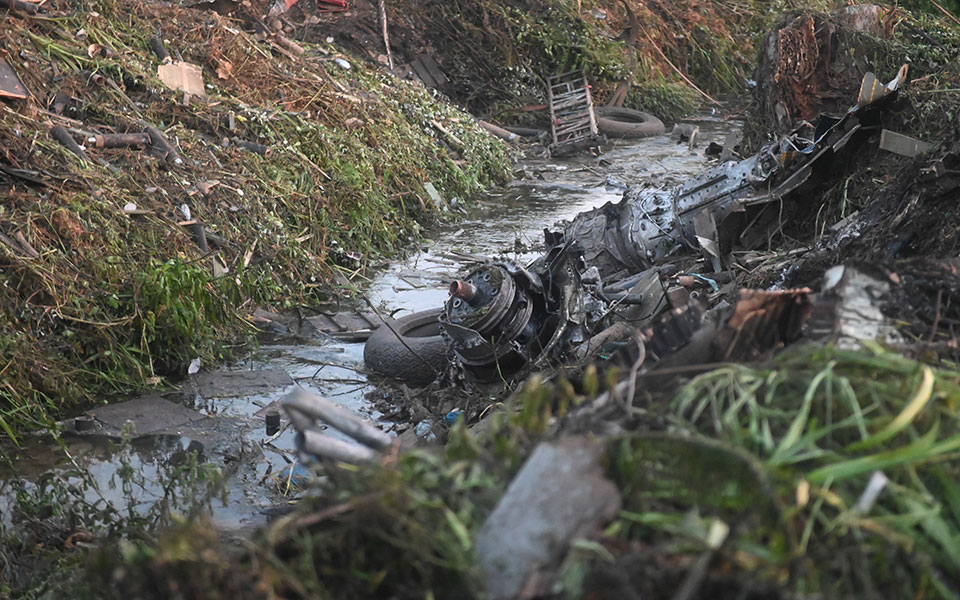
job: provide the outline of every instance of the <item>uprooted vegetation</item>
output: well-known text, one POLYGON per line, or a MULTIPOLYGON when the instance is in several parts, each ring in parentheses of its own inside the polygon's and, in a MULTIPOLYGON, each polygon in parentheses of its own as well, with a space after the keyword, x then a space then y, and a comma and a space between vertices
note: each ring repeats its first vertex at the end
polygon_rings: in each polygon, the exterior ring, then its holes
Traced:
POLYGON ((33 96, 3 106, 0 136, 4 141, 0 180, 5 198, 0 340, 4 369, 0 424, 38 426, 47 419, 43 407, 61 408, 136 387, 158 376, 176 374, 194 357, 214 358, 219 352, 217 342, 244 330, 237 308, 258 303, 284 305, 320 298, 337 272, 349 279, 379 254, 399 252, 420 226, 437 220, 448 207, 436 205, 422 185, 431 181, 447 199, 466 198, 506 175, 505 147, 476 127, 468 115, 434 98, 421 87, 380 74, 322 44, 303 44, 300 56, 246 31, 256 20, 230 19, 208 10, 170 5, 95 2, 57 6, 50 19, 5 14, 1 38, 6 47, 20 50, 5 56, 33 96), (179 166, 142 148, 107 150, 87 148, 87 162, 56 142, 49 131, 55 124, 65 127, 79 140, 90 134, 142 132, 147 124, 160 127, 184 163, 179 166), (203 68, 206 97, 197 99, 167 88, 157 78, 158 59, 148 45, 153 35, 164 41, 171 52, 203 68), (185 223, 193 218, 204 227, 211 254, 199 249, 185 223))
MULTIPOLYGON (((543 104, 545 78, 580 68, 588 74, 597 100, 603 103, 623 79, 632 87, 629 106, 652 112, 669 122, 687 115, 704 98, 682 79, 685 75, 707 93, 728 95, 743 92, 753 59, 756 33, 791 3, 741 2, 642 2, 614 0, 548 0, 497 2, 410 2, 403 0, 388 5, 394 62, 399 68, 420 56, 432 55, 449 80, 438 88, 475 113, 523 123, 543 123, 543 117, 516 109, 543 104), (637 30, 631 34, 631 13, 636 16, 637 30), (636 55, 632 69, 630 54, 636 55)), ((375 22, 375 11, 363 2, 354 7, 355 18, 325 20, 308 28, 306 36, 321 39, 327 35, 373 58, 384 51, 382 43, 367 24, 375 22)), ((292 14, 309 14, 311 9, 297 5, 292 14)), ((826 10, 833 5, 829 2, 815 2, 826 10)))
POLYGON ((791 203, 775 221, 776 235, 771 236, 765 249, 796 254, 787 271, 759 268, 745 279, 747 285, 762 287, 778 282, 784 285, 815 285, 826 268, 850 260, 886 262, 902 258, 955 256, 958 243, 951 204, 952 187, 932 176, 931 166, 948 151, 955 150, 960 133, 958 106, 960 27, 945 19, 935 19, 921 13, 916 15, 894 8, 867 7, 871 16, 863 25, 861 7, 854 6, 830 15, 804 13, 786 18, 766 37, 758 69, 754 119, 748 120, 743 145, 745 151, 754 150, 805 120, 814 121, 820 113, 840 114, 863 73, 874 72, 881 78, 891 76, 901 64, 909 65, 909 82, 881 121, 870 125, 859 140, 859 151, 847 155, 818 177, 809 194, 791 203), (882 130, 907 135, 930 145, 931 150, 913 158, 880 149, 882 130), (797 88, 796 80, 808 81, 808 89, 797 88))

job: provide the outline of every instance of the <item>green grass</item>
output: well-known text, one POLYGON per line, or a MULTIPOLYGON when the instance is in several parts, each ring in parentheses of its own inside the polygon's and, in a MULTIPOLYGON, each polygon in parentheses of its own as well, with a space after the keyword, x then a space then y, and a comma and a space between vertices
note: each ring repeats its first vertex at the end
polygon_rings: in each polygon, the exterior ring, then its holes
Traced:
POLYGON ((12 166, 48 173, 49 187, 39 189, 10 178, 0 182, 7 200, 0 209, 7 235, 21 234, 41 255, 35 258, 0 243, 0 356, 5 385, 0 388, 0 431, 10 438, 102 398, 130 392, 165 377, 178 376, 193 357, 214 362, 227 354, 227 344, 250 333, 242 316, 257 305, 288 306, 313 303, 338 293, 333 274, 355 277, 382 257, 403 252, 422 229, 446 217, 422 187, 429 181, 446 197, 467 200, 507 175, 509 161, 505 145, 477 127, 471 117, 415 84, 368 69, 360 59, 347 72, 325 58, 334 50, 305 43, 308 53, 294 62, 210 12, 178 7, 130 7, 107 0, 55 19, 8 19, 0 41, 25 52, 9 59, 36 97, 49 98, 64 85, 72 97, 69 127, 101 132, 142 130, 141 118, 162 129, 187 162, 173 169, 140 150, 89 151, 89 155, 107 161, 84 163, 50 138, 47 124, 21 103, 0 119, 0 137, 12 166), (204 69, 208 97, 187 102, 159 82, 145 32, 158 32, 171 49, 204 69), (230 269, 224 277, 214 277, 213 260, 197 249, 177 207, 183 204, 220 239, 210 244, 215 258, 230 269), (270 145, 272 154, 263 157, 220 142, 233 136, 270 145), (88 58, 86 46, 95 42, 113 49, 115 56, 88 58), (120 89, 90 82, 87 69, 108 76, 120 89), (59 75, 33 66, 32 59, 56 63, 59 75), (121 209, 131 201, 147 215, 129 217, 121 209), (225 62, 236 66, 225 80, 216 72, 225 62), (457 139, 448 141, 435 122, 457 139))
MULTIPOLYGON (((683 387, 666 412, 676 432, 721 442, 725 447, 754 456, 779 497, 783 522, 793 530, 792 544, 764 560, 770 568, 784 567, 794 555, 825 556, 842 538, 864 538, 835 553, 835 564, 857 570, 871 563, 872 548, 888 548, 903 564, 889 572, 871 567, 866 574, 881 587, 911 595, 927 584, 942 591, 959 570, 960 521, 956 512, 957 474, 951 460, 960 453, 960 430, 956 408, 960 398, 960 372, 932 368, 883 350, 843 351, 821 347, 790 350, 768 369, 740 366, 724 367, 699 376, 683 387), (855 507, 872 473, 880 471, 891 481, 875 506, 864 512, 855 507), (809 500, 796 502, 797 489, 809 491, 809 500)), ((833 570, 812 563, 796 582, 808 591, 838 589, 833 570)))
MULTIPOLYGON (((687 381, 623 433, 596 442, 607 446, 606 473, 622 493, 623 511, 599 538, 577 540, 562 564, 555 590, 569 598, 583 598, 610 567, 622 571, 633 588, 653 597, 656 589, 677 589, 687 578, 690 563, 707 552, 713 557, 701 583, 701 592, 760 590, 772 598, 809 594, 855 598, 867 587, 898 597, 952 598, 960 566, 960 486, 955 458, 960 454, 960 429, 955 408, 960 400, 960 371, 929 366, 877 348, 849 351, 809 346, 793 348, 767 365, 720 367, 687 381), (889 480, 872 507, 857 506, 871 475, 879 469, 889 480), (653 432, 644 424, 661 423, 653 432)), ((402 597, 482 597, 473 554, 473 537, 537 442, 552 436, 571 411, 589 400, 567 381, 545 384, 534 377, 497 413, 486 433, 476 436, 457 424, 444 448, 413 450, 370 467, 325 471, 331 481, 302 501, 297 511, 275 522, 239 557, 215 542, 204 524, 184 525, 159 538, 104 546, 84 581, 95 595, 109 584, 114 593, 150 597, 142 583, 151 580, 220 598, 210 582, 245 581, 250 584, 240 597, 375 597, 388 593, 402 597)))

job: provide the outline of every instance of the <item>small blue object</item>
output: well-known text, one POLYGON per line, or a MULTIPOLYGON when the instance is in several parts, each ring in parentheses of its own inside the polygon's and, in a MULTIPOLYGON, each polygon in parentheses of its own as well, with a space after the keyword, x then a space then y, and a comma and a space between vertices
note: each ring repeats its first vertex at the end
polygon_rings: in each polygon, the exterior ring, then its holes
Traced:
POLYGON ((302 489, 308 486, 313 476, 311 471, 298 462, 285 466, 276 476, 277 480, 284 486, 289 479, 292 486, 302 489))
POLYGON ((436 437, 432 430, 434 423, 433 419, 426 419, 416 424, 415 429, 415 433, 418 438, 424 439, 427 441, 432 441, 436 439, 436 437))
POLYGON ((686 275, 687 276, 691 276, 704 282, 710 285, 714 293, 719 291, 719 287, 716 281, 712 279, 706 277, 700 274, 694 273, 681 273, 680 276, 686 275))
POLYGON ((454 426, 459 418, 463 415, 463 412, 459 410, 452 410, 446 414, 444 420, 446 425, 450 426, 454 426))

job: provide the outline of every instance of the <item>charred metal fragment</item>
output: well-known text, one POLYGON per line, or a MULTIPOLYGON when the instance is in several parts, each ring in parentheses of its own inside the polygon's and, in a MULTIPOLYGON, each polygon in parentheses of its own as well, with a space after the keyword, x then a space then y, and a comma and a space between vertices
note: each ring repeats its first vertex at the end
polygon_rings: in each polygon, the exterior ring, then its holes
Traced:
POLYGON ((824 115, 813 125, 805 123, 779 141, 766 145, 755 155, 740 161, 725 162, 673 188, 634 187, 625 192, 622 200, 579 215, 562 232, 548 235, 548 241, 578 240, 588 266, 596 266, 604 278, 613 280, 662 263, 684 248, 695 249, 703 242, 697 234, 696 219, 706 212, 719 225, 733 213, 743 211, 749 206, 777 201, 800 188, 819 169, 826 170, 855 134, 867 125, 879 124, 879 112, 905 79, 907 70, 905 65, 894 80, 883 87, 870 72, 865 76, 858 104, 839 117, 824 115))
MULTIPOLYGON (((734 227, 732 219, 724 230, 725 219, 752 206, 784 199, 810 181, 814 186, 859 131, 880 125, 880 110, 906 77, 906 66, 891 83, 882 86, 871 73, 863 79, 858 103, 841 116, 823 115, 814 125, 805 122, 787 136, 746 159, 724 162, 670 189, 643 187, 627 189, 622 200, 579 215, 560 232, 544 231, 548 251, 525 268, 512 261, 491 262, 450 283, 448 298, 440 317, 440 326, 463 370, 479 381, 503 380, 525 368, 541 368, 569 359, 582 361, 599 354, 637 351, 630 363, 635 370, 687 351, 722 360, 759 358, 798 338, 811 310, 808 288, 774 292, 743 292, 735 308, 713 311, 706 327, 703 294, 721 294, 720 284, 733 278, 723 270, 724 244, 734 227), (671 260, 702 249, 715 274, 680 273, 680 262, 671 260), (709 284, 710 291, 688 290, 701 284, 709 284)), ((957 162, 945 159, 928 173, 929 185, 945 186, 953 183, 957 162)))
POLYGON ((534 308, 538 307, 541 314, 545 305, 533 278, 518 277, 523 268, 510 268, 504 263, 494 263, 472 271, 464 280, 454 281, 450 287, 451 294, 441 316, 441 326, 444 332, 453 342, 454 350, 462 363, 482 379, 494 379, 498 374, 511 373, 524 364, 536 353, 535 343, 542 328, 539 320, 534 317, 534 308))

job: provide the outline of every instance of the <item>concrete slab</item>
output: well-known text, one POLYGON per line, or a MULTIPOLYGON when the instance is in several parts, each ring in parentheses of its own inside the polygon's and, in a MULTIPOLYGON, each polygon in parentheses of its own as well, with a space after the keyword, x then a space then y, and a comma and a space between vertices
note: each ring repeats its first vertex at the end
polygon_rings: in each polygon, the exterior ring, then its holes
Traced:
POLYGON ((129 401, 98 407, 86 412, 92 415, 108 430, 121 431, 127 422, 132 422, 138 435, 173 431, 191 424, 200 424, 211 419, 198 412, 154 395, 147 395, 129 401))
POLYGON ((281 369, 266 369, 264 370, 252 370, 202 373, 194 376, 183 388, 194 390, 203 398, 228 398, 255 395, 295 384, 293 380, 287 372, 281 369))

